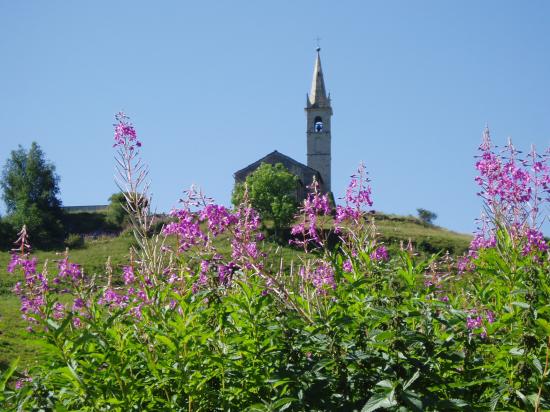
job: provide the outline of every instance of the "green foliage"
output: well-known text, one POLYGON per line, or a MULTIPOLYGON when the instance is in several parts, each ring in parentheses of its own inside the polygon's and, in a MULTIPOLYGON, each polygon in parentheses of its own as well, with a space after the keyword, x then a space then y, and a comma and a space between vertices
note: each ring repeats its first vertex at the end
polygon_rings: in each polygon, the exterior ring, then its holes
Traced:
POLYGON ((106 218, 107 222, 114 226, 121 228, 129 224, 129 218, 128 213, 126 209, 126 200, 125 196, 123 192, 119 192, 111 195, 109 199, 110 203, 107 211, 106 218))
POLYGON ((7 250, 11 249, 16 238, 16 232, 10 224, 5 219, 0 217, 0 250, 7 250))
POLYGON ((418 208, 417 210, 418 214, 418 218, 423 222, 428 225, 432 225, 434 220, 437 218, 437 214, 428 210, 422 208, 418 208))
POLYGON ((289 227, 297 211, 298 203, 296 198, 297 182, 297 177, 289 172, 281 163, 274 165, 264 163, 246 178, 245 184, 238 183, 235 187, 232 196, 232 204, 237 205, 242 203, 245 195, 245 191, 248 190, 248 198, 252 206, 260 215, 263 221, 272 221, 274 228, 276 234, 280 234, 281 230, 289 227))
POLYGON ((84 235, 94 235, 110 233, 116 233, 120 231, 119 227, 107 222, 107 218, 105 212, 78 212, 76 213, 65 213, 62 219, 63 225, 67 233, 72 233, 84 235))
MULTIPOLYGON (((279 274, 290 294, 284 298, 277 286, 268 286, 265 279, 253 270, 239 269, 230 288, 216 282, 216 271, 208 274, 212 287, 194 293, 190 285, 198 279, 192 256, 180 256, 182 290, 166 282, 155 283, 147 292, 155 304, 142 306, 140 319, 126 309, 113 309, 97 303, 104 291, 91 289, 86 293, 92 303, 83 327, 72 327, 73 313, 62 320, 48 319, 44 338, 57 348, 49 365, 32 371, 33 381, 18 391, 4 390, 5 404, 30 409, 47 406, 61 410, 248 410, 252 411, 403 410, 533 410, 537 402, 542 411, 549 408, 550 387, 545 359, 549 350, 550 322, 548 274, 549 261, 524 255, 514 248, 506 233, 500 233, 498 248, 480 251, 475 271, 459 279, 440 277, 454 270, 453 262, 433 256, 426 260, 403 251, 386 263, 371 260, 372 244, 344 243, 337 252, 325 251, 322 260, 331 264, 336 282, 335 289, 320 295, 295 272, 279 274), (490 312, 495 319, 469 331, 465 320, 490 312), (351 260, 353 271, 344 270, 344 261, 351 260), (440 283, 425 283, 427 279, 441 279, 440 283)), ((50 295, 46 311, 51 314, 58 297, 50 295)), ((318 265, 319 257, 310 256, 304 266, 318 265)))
POLYGON ((58 198, 59 190, 59 178, 55 171, 55 166, 46 160, 43 151, 34 141, 28 151, 21 146, 12 152, 3 169, 1 186, 3 191, 2 197, 5 202, 8 215, 6 219, 9 224, 17 230, 26 225, 33 242, 37 246, 45 247, 60 243, 64 237, 64 232, 61 222, 62 213, 60 207, 61 202, 58 198))
POLYGON ((72 233, 67 236, 67 237, 65 241, 65 246, 69 248, 70 249, 77 249, 82 248, 86 245, 85 244, 84 236, 80 234, 72 233))

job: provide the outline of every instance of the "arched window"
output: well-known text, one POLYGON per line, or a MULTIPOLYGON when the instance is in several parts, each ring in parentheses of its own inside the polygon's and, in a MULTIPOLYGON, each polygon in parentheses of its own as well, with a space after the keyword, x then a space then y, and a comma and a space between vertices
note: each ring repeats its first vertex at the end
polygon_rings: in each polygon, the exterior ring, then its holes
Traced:
POLYGON ((322 132, 323 128, 323 124, 322 119, 320 116, 317 116, 314 121, 314 132, 322 132))

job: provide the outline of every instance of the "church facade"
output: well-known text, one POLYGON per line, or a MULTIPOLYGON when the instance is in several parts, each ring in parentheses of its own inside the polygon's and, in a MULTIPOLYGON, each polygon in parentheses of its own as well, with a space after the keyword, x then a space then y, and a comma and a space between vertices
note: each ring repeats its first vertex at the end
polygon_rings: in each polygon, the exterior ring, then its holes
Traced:
POLYGON ((243 183, 248 175, 256 170, 262 163, 275 164, 280 163, 292 173, 298 177, 298 186, 296 192, 298 200, 304 199, 307 195, 307 187, 311 185, 314 178, 318 181, 322 192, 331 193, 331 118, 333 113, 331 105, 330 93, 327 96, 320 56, 320 48, 317 48, 317 53, 310 92, 307 96, 305 109, 306 121, 307 166, 277 151, 270 153, 244 168, 234 173, 235 183, 243 183))

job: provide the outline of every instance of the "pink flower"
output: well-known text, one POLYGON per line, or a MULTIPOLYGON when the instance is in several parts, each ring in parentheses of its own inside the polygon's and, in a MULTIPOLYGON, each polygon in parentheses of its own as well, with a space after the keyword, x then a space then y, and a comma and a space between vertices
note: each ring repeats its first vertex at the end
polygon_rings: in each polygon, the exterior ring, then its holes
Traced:
POLYGON ((307 249, 308 244, 319 245, 323 243, 320 236, 320 229, 317 224, 318 222, 318 216, 325 216, 330 214, 331 210, 328 194, 321 194, 319 190, 319 184, 315 179, 311 185, 312 186, 308 186, 309 192, 300 209, 300 213, 297 217, 300 222, 291 227, 291 235, 298 237, 288 242, 299 245, 307 249))
POLYGON ((350 259, 349 259, 345 261, 344 260, 343 266, 343 270, 346 272, 352 272, 353 268, 352 263, 350 259))
POLYGON ((470 330, 482 327, 483 323, 483 318, 480 316, 478 316, 474 318, 468 316, 466 321, 466 325, 469 330, 470 328, 470 330))
POLYGON ((136 279, 133 268, 132 266, 124 266, 123 269, 123 278, 125 285, 128 285, 134 282, 136 279))
POLYGON ((376 261, 386 261, 390 258, 389 257, 386 247, 382 245, 374 250, 370 255, 371 260, 376 261))
POLYGON ((78 317, 74 317, 72 320, 73 325, 75 328, 79 328, 82 327, 82 323, 80 318, 78 317))
POLYGON ((137 134, 133 125, 129 121, 129 117, 122 112, 120 112, 115 115, 116 122, 117 122, 114 126, 114 143, 113 147, 125 147, 132 152, 136 147, 141 147, 141 142, 137 140, 137 134))

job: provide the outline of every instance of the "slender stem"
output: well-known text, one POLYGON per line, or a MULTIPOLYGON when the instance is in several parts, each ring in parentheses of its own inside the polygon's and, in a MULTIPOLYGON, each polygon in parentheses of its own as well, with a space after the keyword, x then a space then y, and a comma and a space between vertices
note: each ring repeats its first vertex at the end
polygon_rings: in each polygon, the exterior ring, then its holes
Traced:
POLYGON ((544 380, 548 373, 549 364, 550 348, 550 336, 548 336, 545 365, 544 371, 541 378, 541 382, 539 388, 535 405, 535 412, 541 411, 540 406, 540 401, 542 393, 543 386, 544 384, 544 380))

